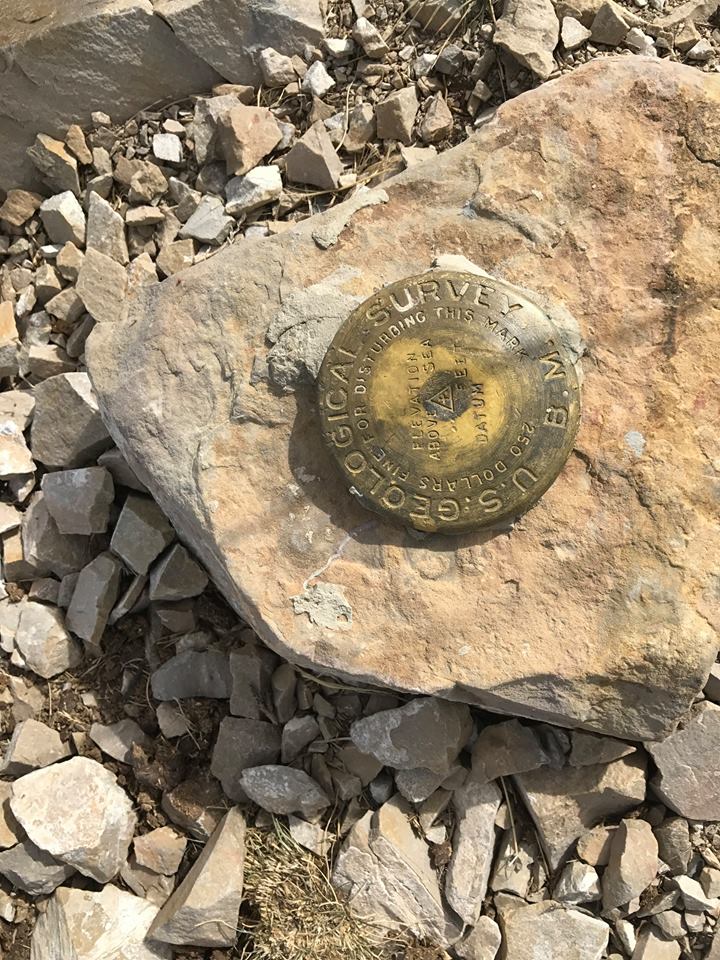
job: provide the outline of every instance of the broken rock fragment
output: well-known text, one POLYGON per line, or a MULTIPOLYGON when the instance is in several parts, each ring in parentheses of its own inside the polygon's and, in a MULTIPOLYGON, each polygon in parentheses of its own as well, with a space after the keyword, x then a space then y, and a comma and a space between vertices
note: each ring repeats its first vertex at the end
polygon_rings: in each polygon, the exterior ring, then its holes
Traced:
POLYGON ((14 815, 35 844, 85 875, 105 884, 118 873, 125 860, 136 822, 130 799, 110 772, 100 764, 88 758, 79 756, 28 774, 15 781, 10 806, 14 815))
POLYGON ((223 243, 228 237, 234 224, 232 217, 226 215, 224 205, 221 199, 207 194, 202 199, 193 213, 182 227, 178 234, 182 240, 192 240, 217 246, 223 243))
POLYGON ((151 688, 154 697, 159 700, 171 700, 198 697, 221 699, 229 698, 231 690, 231 682, 227 654, 213 649, 205 651, 186 650, 169 659, 151 675, 151 688))
POLYGON ((150 601, 172 601, 185 599, 199 595, 206 587, 209 579, 206 573, 181 544, 175 544, 155 565, 150 574, 150 601))
POLYGON ((7 748, 0 770, 0 775, 6 777, 19 777, 35 769, 45 767, 69 756, 69 750, 55 730, 31 717, 17 724, 7 748))
POLYGON ((53 196, 43 202, 40 208, 40 214, 45 230, 52 242, 60 244, 71 242, 78 247, 84 246, 86 238, 86 222, 85 215, 76 197, 71 190, 53 196))
POLYGON ((368 813, 350 830, 335 862, 332 877, 333 886, 346 898, 350 910, 357 916, 385 930, 405 929, 434 943, 447 943, 449 925, 444 911, 437 875, 431 866, 426 843, 414 834, 408 818, 409 810, 402 801, 391 800, 374 813, 368 813))
POLYGON ((500 909, 500 923, 503 935, 504 949, 511 960, 534 960, 546 956, 555 960, 601 960, 608 944, 610 929, 604 921, 577 910, 551 900, 533 904, 528 904, 516 898, 506 898, 500 909))
POLYGON ((277 199, 282 192, 283 187, 281 174, 277 166, 270 165, 256 167, 243 177, 230 179, 226 187, 226 195, 227 201, 225 207, 226 212, 235 217, 242 217, 262 206, 277 199))
POLYGON ((720 772, 720 754, 716 748, 720 731, 720 706, 704 701, 693 707, 689 715, 678 730, 662 741, 646 745, 657 767, 657 773, 651 782, 652 788, 662 801, 673 810, 685 817, 696 820, 720 820, 720 795, 716 789, 720 772))
POLYGON ((452 857, 448 866, 445 893, 449 903, 465 924, 472 926, 478 918, 486 892, 495 847, 495 819, 502 798, 499 788, 493 783, 477 783, 471 778, 467 783, 454 793, 453 802, 456 816, 452 857))
POLYGON ((86 309, 94 319, 100 323, 117 321, 122 317, 127 287, 127 273, 125 267, 114 259, 95 249, 88 249, 79 272, 76 290, 86 309))
POLYGON ((112 443, 98 411, 97 401, 87 374, 82 372, 60 374, 43 381, 34 388, 36 405, 31 432, 32 455, 48 467, 62 468, 79 467, 90 463, 112 443))
POLYGON ((89 732, 90 739, 105 753, 112 758, 124 763, 131 764, 133 760, 133 747, 137 745, 143 748, 146 752, 150 752, 152 748, 152 741, 135 721, 128 717, 113 724, 107 725, 95 722, 91 725, 89 732))
POLYGON ((29 840, 25 840, 0 854, 0 875, 4 877, 15 887, 33 896, 40 896, 49 894, 75 872, 73 867, 56 859, 44 850, 39 848, 29 840))
POLYGON ((231 717, 227 717, 221 722, 213 752, 211 764, 211 772, 222 784, 224 793, 232 800, 239 802, 246 801, 246 796, 240 785, 241 775, 245 769, 274 763, 279 759, 281 740, 280 728, 273 724, 257 720, 231 717))
POLYGON ((40 913, 33 933, 32 944, 32 960, 59 960, 61 947, 63 960, 129 960, 171 960, 172 952, 164 945, 147 939, 148 930, 159 908, 147 900, 136 896, 110 883, 98 892, 70 887, 63 887, 55 891, 44 912, 40 913))
POLYGON ((187 844, 187 839, 170 827, 160 827, 134 839, 133 847, 137 863, 157 873, 169 876, 176 874, 182 860, 187 844))
POLYGON ((43 179, 51 189, 57 192, 70 191, 77 196, 81 194, 76 160, 67 151, 63 143, 41 133, 36 136, 34 144, 27 151, 28 155, 43 179))
POLYGON ((339 182, 339 178, 343 171, 343 167, 322 121, 316 121, 293 146, 285 158, 287 176, 292 182, 311 185, 327 190, 337 189, 339 182))
POLYGON ((518 775, 514 779, 522 797, 538 828, 551 869, 555 869, 565 858, 573 842, 590 828, 607 817, 624 813, 641 803, 646 798, 645 765, 641 757, 634 755, 605 765, 593 765, 576 768, 568 767, 558 770, 543 768, 518 775))
POLYGON ((174 540, 174 532, 170 524, 153 499, 136 494, 130 494, 125 501, 113 533, 110 545, 111 550, 136 574, 145 574, 159 555, 174 540))
POLYGON ((552 3, 548 0, 506 0, 502 15, 498 20, 493 42, 508 53, 523 66, 530 70, 541 79, 547 79, 556 68, 553 53, 558 41, 559 29, 559 22, 552 3))
POLYGON ((86 536, 107 531, 110 518, 110 509, 114 499, 114 485, 111 473, 103 467, 90 467, 73 470, 46 473, 42 480, 41 487, 48 511, 62 534, 78 534, 86 536))
POLYGON ((234 176, 244 175, 261 161, 275 148, 282 138, 282 133, 273 115, 267 108, 247 106, 239 103, 218 119, 217 126, 220 145, 226 162, 227 173, 234 176))
POLYGON ((649 822, 638 820, 622 820, 615 832, 611 843, 609 861, 603 876, 603 909, 607 912, 628 903, 640 895, 655 878, 658 870, 658 845, 649 822))
POLYGON ((45 679, 49 679, 78 665, 82 658, 82 652, 78 644, 69 634, 65 627, 62 612, 56 607, 31 601, 27 601, 22 608, 14 640, 16 649, 26 667, 45 679))
POLYGON ((317 783, 303 771, 277 765, 264 765, 246 769, 240 775, 240 786, 251 800, 264 810, 278 815, 297 814, 307 818, 316 816, 330 805, 330 799, 317 783))
POLYGON ((473 728, 469 708, 463 704, 427 697, 412 700, 400 708, 380 712, 357 721, 351 726, 351 737, 357 748, 375 757, 386 765, 401 770, 423 767, 436 772, 447 772, 465 745, 473 728))
POLYGON ((407 146, 411 144, 413 128, 419 105, 414 85, 402 89, 391 94, 375 107, 377 130, 377 136, 382 139, 397 140, 407 146))
POLYGON ((129 260, 128 250, 125 233, 125 223, 119 213, 104 199, 94 192, 89 195, 86 244, 88 249, 93 249, 125 266, 129 260))
POLYGON ((503 776, 531 771, 549 763, 550 759, 539 738, 536 727, 523 724, 515 719, 483 727, 479 733, 473 746, 472 757, 472 778, 479 782, 488 782, 503 776))
POLYGON ((181 883, 157 915, 148 933, 148 939, 169 944, 214 947, 230 947, 236 942, 238 918, 243 888, 244 864, 245 820, 239 808, 235 807, 228 812, 181 883))

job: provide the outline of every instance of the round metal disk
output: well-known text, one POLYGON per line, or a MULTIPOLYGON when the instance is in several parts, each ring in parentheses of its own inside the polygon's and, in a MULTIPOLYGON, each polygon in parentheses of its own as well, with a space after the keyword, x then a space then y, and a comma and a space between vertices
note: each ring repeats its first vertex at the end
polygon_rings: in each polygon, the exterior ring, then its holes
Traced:
POLYGON ((434 271, 393 283, 359 306, 339 329, 325 357, 319 376, 319 407, 324 436, 352 490, 365 506, 423 532, 461 533, 521 515, 538 500, 556 478, 571 451, 580 416, 579 387, 575 368, 553 323, 539 307, 499 280, 458 272, 434 271))

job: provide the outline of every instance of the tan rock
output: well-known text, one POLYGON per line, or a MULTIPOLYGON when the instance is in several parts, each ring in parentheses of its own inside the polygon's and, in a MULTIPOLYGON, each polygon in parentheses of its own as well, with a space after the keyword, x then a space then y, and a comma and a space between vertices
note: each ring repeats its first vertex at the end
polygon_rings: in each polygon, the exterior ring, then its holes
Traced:
POLYGON ((238 917, 243 888, 245 821, 239 808, 235 807, 228 812, 182 882, 158 914, 149 930, 148 939, 170 944, 215 947, 230 947, 236 942, 238 917))
POLYGON ((17 189, 7 191, 6 199, 0 207, 0 219, 5 221, 12 226, 22 226, 39 208, 44 198, 38 194, 29 191, 17 189))
POLYGON ((65 144, 69 150, 81 164, 87 165, 92 163, 93 157, 91 152, 87 145, 82 128, 76 124, 72 124, 68 128, 65 138, 65 144))
POLYGON ((551 0, 506 0, 502 15, 498 20, 493 42, 503 49, 522 65, 542 79, 546 79, 556 68, 553 53, 558 41, 560 25, 551 0))
POLYGON ((115 322, 122 316, 127 286, 127 273, 124 267, 114 259, 90 247, 86 252, 84 260, 79 272, 76 290, 87 311, 99 322, 115 322))
MULTIPOLYGON (((319 252, 312 237, 314 220, 258 244, 237 244, 134 302, 130 321, 96 326, 86 348, 90 371, 115 439, 227 598, 272 648, 298 662, 353 677, 632 739, 655 739, 669 734, 706 680, 719 641, 714 558, 718 552, 716 478, 720 328, 710 306, 720 293, 715 265, 720 239, 714 141, 711 133, 719 98, 713 78, 679 64, 628 57, 596 60, 557 81, 507 102, 471 140, 383 184, 390 201, 357 211, 335 246, 319 252), (323 355, 322 322, 329 337, 356 303, 390 282, 416 273, 444 251, 459 252, 488 271, 530 286, 574 313, 596 359, 584 369, 583 418, 575 449, 558 480, 512 532, 434 539, 430 546, 375 518, 350 497, 316 430, 315 391, 306 385, 286 394, 249 377, 254 363, 264 367, 270 321, 288 358, 300 356, 305 369, 323 355), (659 151, 665 159, 648 182, 640 159, 659 151), (304 305, 291 319, 284 311, 287 296, 304 305), (682 216, 673 199, 681 189, 685 197, 682 216)), ((635 804, 641 778, 636 767, 627 805, 635 804)))
POLYGON ((225 159, 228 175, 244 175, 266 157, 282 139, 282 133, 272 113, 265 107, 253 107, 239 104, 220 116, 217 124, 220 146, 225 159))
POLYGON ((77 169, 77 162, 67 151, 63 143, 43 133, 39 133, 27 151, 28 156, 47 185, 55 192, 71 191, 75 196, 80 196, 80 187, 77 169))
POLYGON ((420 139, 429 144, 439 142, 445 139, 453 132, 453 116, 442 94, 437 94, 431 100, 426 112, 419 126, 420 139))
POLYGON ((179 834, 170 827, 161 827, 141 836, 135 838, 133 846, 137 863, 157 873, 168 875, 172 875, 177 872, 183 857, 187 844, 187 839, 179 834))
POLYGON ((322 121, 316 121, 293 146, 286 157, 286 173, 291 182, 306 184, 328 190, 337 188, 343 167, 322 121))
POLYGON ((609 937, 609 927, 601 920, 551 900, 529 905, 516 898, 509 898, 500 908, 500 921, 506 955, 513 960, 534 960, 541 957, 551 957, 555 960, 599 960, 604 956, 609 937))
POLYGON ((608 912, 626 904, 638 897, 655 878, 658 870, 658 845, 649 823, 642 820, 622 820, 611 840, 609 861, 604 873, 602 882, 604 911, 608 912))
POLYGON ((642 757, 632 756, 606 765, 586 766, 578 768, 567 767, 561 770, 543 768, 516 776, 515 782, 537 826, 551 869, 555 869, 564 859, 574 841, 592 827, 611 815, 627 812, 645 799, 645 765, 642 757))
POLYGON ((609 861, 612 839, 617 827, 598 826, 584 834, 577 840, 577 856, 586 863, 593 866, 605 866, 609 861))
POLYGON ((392 93, 376 106, 375 111, 377 127, 377 136, 382 139, 398 140, 406 146, 412 142, 412 132, 419 105, 414 85, 392 93))

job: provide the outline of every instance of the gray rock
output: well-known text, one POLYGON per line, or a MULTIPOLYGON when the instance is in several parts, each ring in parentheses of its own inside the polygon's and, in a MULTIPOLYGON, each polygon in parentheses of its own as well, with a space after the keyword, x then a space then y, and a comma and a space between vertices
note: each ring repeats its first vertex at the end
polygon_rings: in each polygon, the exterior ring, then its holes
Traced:
POLYGON ((198 163, 205 164, 215 159, 219 150, 218 123, 221 117, 225 116, 241 102, 235 94, 224 95, 198 99, 195 106, 193 121, 189 129, 195 145, 195 155, 198 163))
POLYGON ((10 799, 12 795, 12 786, 11 782, 0 781, 0 850, 7 849, 13 847, 25 837, 25 833, 10 810, 10 799))
POLYGON ((205 572, 182 545, 176 543, 155 565, 150 574, 150 599, 155 602, 180 600, 196 596, 203 592, 210 579, 205 572))
POLYGON ((524 725, 514 719, 485 727, 480 730, 472 750, 472 764, 473 778, 479 781, 489 782, 499 777, 530 771, 549 763, 550 757, 544 748, 535 727, 524 725))
POLYGON ((35 844, 85 875, 105 884, 118 873, 125 860, 136 822, 130 799, 118 785, 114 776, 100 764, 88 758, 78 756, 46 768, 32 772, 15 781, 10 805, 13 814, 35 844))
POLYGON ((655 878, 659 867, 658 854, 658 845, 649 823, 643 820, 622 820, 611 841, 609 862, 603 875, 603 908, 606 913, 637 898, 655 878))
POLYGON ((33 932, 31 954, 32 960, 59 960, 60 956, 69 960, 134 960, 171 960, 172 954, 168 947, 147 939, 148 931, 158 909, 156 904, 108 884, 99 892, 77 888, 63 887, 57 890, 48 902, 45 911, 40 913, 33 932))
POLYGON ((170 524, 157 504, 152 499, 132 493, 126 499, 114 530, 110 545, 111 550, 136 574, 146 574, 151 565, 168 545, 173 541, 175 534, 170 524))
POLYGON ((271 694, 270 689, 272 675, 278 664, 278 658, 272 651, 259 644, 248 644, 242 648, 230 651, 229 664, 232 677, 232 689, 229 706, 231 715, 257 719, 262 719, 270 715, 271 694))
POLYGON ((90 247, 86 252, 84 260, 79 272, 76 290, 86 309, 97 322, 116 322, 123 316, 127 286, 127 272, 124 266, 112 258, 90 247))
POLYGON ((288 815, 288 822, 289 831, 294 841, 306 849, 321 857, 326 857, 332 845, 332 837, 328 833, 327 829, 320 824, 310 823, 292 815, 288 815))
POLYGON ((366 55, 371 59, 381 60, 387 53, 389 48, 376 27, 365 17, 358 17, 352 29, 352 36, 354 40, 363 50, 366 55))
POLYGON ((577 841, 577 855, 586 863, 593 866, 605 866, 609 861, 612 839, 617 828, 615 827, 598 826, 583 834, 577 841))
POLYGON ((505 953, 514 960, 535 960, 546 957, 556 960, 600 960, 605 956, 610 930, 606 923, 599 919, 551 900, 529 905, 515 898, 508 898, 500 907, 500 922, 505 953))
POLYGON ((395 783, 400 794, 406 799, 413 803, 420 803, 428 798, 441 786, 448 775, 447 770, 440 773, 421 768, 406 770, 398 770, 395 774, 395 783))
POLYGON ((219 699, 230 698, 231 682, 227 654, 217 650, 198 651, 188 650, 169 659, 151 674, 151 687, 153 696, 159 700, 170 700, 200 697, 219 699))
POLYGON ((68 191, 77 196, 81 194, 76 161, 67 151, 64 144, 43 133, 38 133, 34 142, 27 150, 27 155, 43 180, 54 192, 63 192, 68 191))
POLYGON ((325 190, 337 189, 339 178, 343 171, 343 167, 322 121, 316 121, 293 146, 286 156, 286 174, 290 181, 301 184, 307 184, 325 190))
POLYGON ((35 465, 32 454, 18 425, 9 420, 0 423, 0 475, 3 479, 35 473, 35 465))
MULTIPOLYGON (((681 953, 680 945, 674 941, 665 939, 649 924, 642 929, 637 939, 637 943, 632 955, 632 960, 679 960, 681 953)), ((711 953, 706 960, 714 960, 711 953)))
POLYGON ((467 742, 472 730, 472 720, 467 706, 430 697, 413 699, 400 708, 380 712, 357 721, 352 725, 350 733, 353 742, 361 751, 373 755, 384 764, 399 770, 408 770, 421 767, 437 772, 447 773, 467 742))
POLYGON ((335 81, 328 73, 322 61, 317 60, 311 64, 301 82, 301 88, 303 92, 313 97, 321 98, 335 86, 335 81))
POLYGON ((41 490, 33 495, 22 521, 22 535, 24 555, 39 575, 53 574, 59 578, 78 571, 87 564, 95 552, 92 541, 89 537, 78 535, 61 533, 49 511, 44 494, 41 490))
POLYGON ((237 802, 244 802, 248 798, 240 785, 242 772, 248 768, 276 763, 280 755, 281 739, 280 727, 270 723, 246 718, 225 717, 221 722, 212 755, 210 772, 221 782, 225 795, 237 802))
POLYGON ((522 797, 538 828, 551 869, 556 869, 566 857, 573 842, 590 828, 606 818, 626 812, 642 802, 646 791, 644 759, 637 754, 605 765, 596 765, 577 768, 567 767, 561 771, 545 768, 517 775, 514 779, 522 797))
POLYGON ((228 238, 234 223, 233 218, 225 214, 223 202, 219 198, 207 195, 203 197, 197 208, 180 230, 179 235, 181 239, 194 239, 200 242, 215 245, 220 245, 228 238))
POLYGON ((70 756, 69 748, 62 741, 59 734, 55 730, 31 717, 16 725, 0 766, 0 775, 6 777, 19 777, 35 769, 44 767, 70 756))
POLYGON ((574 17, 570 16, 564 16, 562 20, 560 37, 562 44, 566 51, 572 52, 580 48, 591 36, 591 31, 584 26, 581 22, 574 17))
POLYGON ((280 53, 272 47, 267 47, 261 51, 258 57, 258 62, 263 78, 263 84, 270 89, 276 89, 284 87, 288 84, 296 81, 297 77, 291 58, 280 53))
POLYGON ((44 201, 40 208, 40 215, 46 232, 52 242, 60 244, 72 243, 79 247, 85 246, 86 237, 86 222, 85 215, 73 191, 67 190, 44 201))
POLYGON ((88 535, 106 532, 110 517, 110 509, 114 499, 114 485, 111 473, 105 467, 89 467, 75 470, 61 471, 45 474, 41 483, 41 487, 47 509, 61 534, 73 534, 88 535))
MULTIPOLYGON (((299 756, 308 744, 320 736, 320 728, 316 719, 312 715, 291 718, 282 728, 281 743, 281 764, 289 764, 299 756)), ((263 762, 274 762, 271 760, 263 762)))
POLYGON ((12 848, 0 853, 0 874, 8 880, 14 887, 34 896, 43 896, 51 893, 75 872, 72 866, 57 860, 45 851, 35 846, 31 841, 26 839, 12 848))
POLYGON ((611 738, 598 736, 582 731, 573 731, 571 735, 572 747, 568 762, 572 766, 576 767, 609 762, 629 755, 635 752, 636 746, 611 738))
POLYGON ((297 814, 307 818, 316 816, 328 807, 331 802, 327 795, 315 781, 301 770, 277 765, 263 765, 245 769, 241 774, 240 785, 250 799, 264 810, 277 815, 297 814))
POLYGON ((453 850, 446 877, 445 894, 449 903, 465 924, 472 926, 478 919, 487 888, 495 845, 495 819, 502 797, 500 791, 494 783, 477 783, 471 778, 465 785, 455 792, 453 802, 456 817, 453 838, 453 850))
MULTIPOLYGON (((316 47, 324 35, 323 9, 318 0, 300 4, 275 4, 271 6, 261 0, 239 3, 235 0, 167 0, 156 0, 155 9, 171 26, 176 35, 187 47, 212 66, 227 80, 235 84, 253 84, 260 79, 255 53, 273 43, 280 52, 291 55, 302 49, 306 42, 316 47)), ((210 89, 208 83, 190 88, 194 90, 210 89)))
POLYGON ((170 876, 178 871, 187 846, 187 839, 170 827, 165 826, 151 831, 134 839, 133 846, 137 863, 157 873, 170 876))
POLYGON ((706 894, 701 884, 696 880, 688 876, 678 876, 673 879, 673 884, 679 891, 686 911, 705 912, 715 916, 720 908, 720 900, 715 897, 711 897, 706 894))
POLYGON ((447 943, 449 932, 437 876, 430 863, 426 844, 413 833, 408 817, 409 811, 403 801, 391 800, 374 813, 368 813, 351 828, 335 861, 331 883, 346 899, 351 912, 379 929, 390 930, 403 929, 437 944, 447 943))
POLYGON ((444 97, 438 92, 430 101, 419 125, 419 133, 423 142, 427 144, 434 144, 446 139, 452 133, 454 121, 453 115, 450 110, 444 97))
POLYGON ((78 644, 69 634, 65 628, 62 613, 58 608, 39 603, 28 601, 23 605, 14 640, 16 649, 26 667, 45 679, 49 679, 78 665, 82 658, 82 652, 78 644))
POLYGON ((599 7, 592 23, 591 30, 591 39, 596 43, 600 43, 610 46, 618 46, 623 42, 629 30, 630 25, 626 19, 622 7, 610 0, 599 7))
POLYGON ((377 136, 381 139, 396 140, 407 146, 411 144, 413 128, 419 105, 414 85, 393 92, 375 107, 376 125, 377 136))
POLYGON ((163 876, 138 864, 135 855, 131 854, 128 860, 121 870, 120 877, 133 893, 160 908, 167 902, 175 886, 174 877, 163 876))
POLYGON ((146 575, 135 575, 114 606, 109 616, 108 622, 111 626, 137 608, 139 611, 148 579, 146 575))
POLYGON ((235 807, 228 812, 181 883, 157 915, 148 933, 148 940, 177 945, 189 945, 209 947, 230 947, 236 942, 239 911, 242 897, 245 832, 245 821, 239 808, 235 807))
POLYGON ((226 212, 235 218, 240 218, 264 205, 277 199, 283 191, 282 178, 278 167, 274 165, 256 167, 243 177, 232 178, 226 186, 226 195, 227 201, 225 207, 226 212))
POLYGON ((461 960, 495 960, 501 945, 501 934, 497 923, 488 916, 481 916, 474 926, 454 948, 461 960))
POLYGON ((60 374, 43 381, 34 388, 36 405, 31 430, 31 443, 34 457, 47 467, 66 468, 85 466, 90 463, 112 443, 100 415, 95 395, 86 372, 60 374))
POLYGON ((578 905, 584 903, 597 901, 601 899, 602 893, 598 874, 594 867, 588 864, 577 861, 572 861, 565 866, 555 886, 553 893, 554 899, 560 902, 578 905))
POLYGON ((163 793, 161 805, 163 811, 171 821, 197 839, 205 842, 216 828, 221 819, 225 804, 221 788, 217 781, 209 777, 184 780, 175 788, 163 793))
POLYGON ((715 703, 720 703, 720 663, 716 663, 711 668, 710 673, 703 692, 707 699, 715 703))
POLYGON ((540 854, 536 844, 526 838, 518 840, 512 830, 506 830, 494 861, 494 868, 489 881, 489 887, 494 893, 504 892, 527 898, 533 876, 533 864, 540 862, 540 854))
POLYGON ((139 492, 147 493, 147 489, 144 484, 140 481, 132 469, 117 448, 114 447, 101 454, 98 458, 98 464, 108 469, 110 472, 116 485, 123 486, 139 492))
POLYGON ((97 722, 92 723, 89 732, 89 737, 103 752, 114 759, 127 764, 133 764, 133 746, 137 744, 149 754, 152 749, 153 742, 136 722, 128 717, 113 724, 107 725, 97 722))
POLYGON ((162 163, 177 164, 181 164, 184 160, 182 142, 176 134, 168 133, 160 133, 154 135, 152 139, 152 147, 153 155, 162 163))
POLYGON ((552 3, 548 0, 506 0, 502 15, 498 20, 493 42, 508 53, 520 64, 535 74, 541 79, 547 79, 557 67, 553 57, 553 53, 558 41, 560 25, 552 3))
POLYGON ((658 844, 660 859, 669 867, 671 874, 677 875, 686 873, 693 854, 688 822, 682 817, 670 817, 653 830, 655 834, 658 844))
POLYGON ((157 722, 161 733, 167 739, 174 739, 183 736, 189 732, 190 728, 189 724, 179 707, 172 703, 168 702, 161 702, 156 709, 157 722))
POLYGON ((88 648, 99 655, 100 649, 99 644, 118 595, 122 573, 122 566, 119 560, 110 553, 102 553, 80 571, 65 618, 65 623, 69 630, 86 642, 88 648))
POLYGON ((706 701, 698 704, 692 708, 687 718, 676 732, 659 742, 646 744, 658 770, 651 782, 652 789, 669 808, 685 817, 696 820, 720 820, 720 795, 716 788, 720 772, 720 754, 716 748, 717 739, 720 734, 720 706, 706 701))
POLYGON ((128 250, 125 233, 125 223, 119 213, 104 199, 95 192, 91 192, 88 199, 88 212, 86 245, 88 249, 93 249, 123 265, 129 262, 128 250))

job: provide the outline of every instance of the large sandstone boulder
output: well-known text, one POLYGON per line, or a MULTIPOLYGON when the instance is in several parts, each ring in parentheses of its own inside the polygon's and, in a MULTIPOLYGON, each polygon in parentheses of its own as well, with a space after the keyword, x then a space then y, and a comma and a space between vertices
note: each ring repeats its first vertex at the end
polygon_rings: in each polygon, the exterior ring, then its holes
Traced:
POLYGON ((69 123, 88 123, 92 111, 103 110, 118 122, 151 104, 205 91, 225 79, 235 82, 258 82, 261 77, 256 58, 258 50, 271 44, 287 52, 295 52, 294 44, 317 43, 322 34, 322 9, 319 0, 5 0, 0 6, 0 190, 18 186, 41 187, 25 152, 39 131, 63 138, 69 123))
POLYGON ((349 676, 631 738, 657 739, 668 733, 705 681, 719 641, 718 552, 720 365, 720 193, 718 192, 720 80, 674 63, 605 58, 505 104, 472 140, 384 184, 380 203, 344 205, 270 240, 240 244, 140 295, 127 321, 97 326, 88 346, 89 368, 110 431, 130 461, 231 602, 272 648, 298 662, 349 676), (575 450, 549 493, 510 531, 419 539, 363 510, 350 496, 320 438, 312 379, 330 336, 353 306, 383 285, 429 268, 435 256, 459 254, 491 273, 532 290, 575 316, 585 339, 583 418, 575 450))

